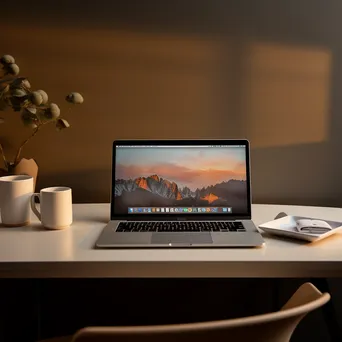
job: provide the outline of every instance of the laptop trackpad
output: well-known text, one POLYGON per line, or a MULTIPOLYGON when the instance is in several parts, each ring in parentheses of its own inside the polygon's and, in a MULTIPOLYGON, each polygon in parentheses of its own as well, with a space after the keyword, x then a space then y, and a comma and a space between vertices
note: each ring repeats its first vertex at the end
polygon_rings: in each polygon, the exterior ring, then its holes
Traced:
POLYGON ((197 233, 178 233, 174 232, 170 233, 164 232, 162 233, 153 233, 151 241, 152 244, 172 244, 176 245, 178 244, 182 245, 205 244, 212 244, 213 242, 210 233, 203 232, 197 233))

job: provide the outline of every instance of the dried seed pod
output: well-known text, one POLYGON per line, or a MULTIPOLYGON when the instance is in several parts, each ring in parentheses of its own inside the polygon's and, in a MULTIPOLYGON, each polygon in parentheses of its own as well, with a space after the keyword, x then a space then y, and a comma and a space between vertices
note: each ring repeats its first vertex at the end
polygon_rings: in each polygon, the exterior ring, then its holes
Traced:
POLYGON ((63 119, 58 119, 56 123, 56 129, 59 131, 70 127, 70 125, 67 120, 63 119))
POLYGON ((16 64, 5 64, 4 67, 5 72, 6 76, 8 74, 15 76, 19 74, 20 70, 18 65, 16 64))
POLYGON ((11 88, 25 88, 30 89, 31 87, 31 86, 27 78, 23 77, 19 77, 14 80, 13 80, 11 84, 11 88))
POLYGON ((14 64, 15 62, 15 60, 13 56, 9 55, 3 55, 0 59, 0 63, 4 65, 10 64, 14 64))
POLYGON ((60 110, 57 104, 53 103, 51 103, 49 107, 45 110, 44 115, 45 118, 49 120, 58 118, 60 115, 60 110))
POLYGON ((21 113, 21 119, 25 126, 30 126, 32 127, 33 125, 37 126, 36 123, 37 118, 36 117, 34 114, 35 114, 35 109, 33 106, 32 108, 28 107, 26 108, 24 108, 21 113), (34 113, 31 112, 33 111, 34 113))
POLYGON ((43 100, 42 103, 42 104, 46 104, 48 101, 48 97, 47 93, 43 90, 37 90, 36 92, 40 93, 40 96, 41 94, 43 100))
POLYGON ((27 95, 26 91, 22 89, 18 88, 14 89, 13 89, 11 93, 12 96, 17 97, 23 97, 27 95))
POLYGON ((66 101, 73 104, 82 104, 84 100, 82 95, 81 94, 76 92, 72 92, 66 96, 66 101))
POLYGON ((36 107, 30 106, 29 106, 25 108, 25 110, 34 115, 38 112, 37 111, 36 107))
POLYGON ((35 91, 31 93, 29 98, 31 103, 37 106, 38 106, 43 103, 43 97, 39 92, 35 91))

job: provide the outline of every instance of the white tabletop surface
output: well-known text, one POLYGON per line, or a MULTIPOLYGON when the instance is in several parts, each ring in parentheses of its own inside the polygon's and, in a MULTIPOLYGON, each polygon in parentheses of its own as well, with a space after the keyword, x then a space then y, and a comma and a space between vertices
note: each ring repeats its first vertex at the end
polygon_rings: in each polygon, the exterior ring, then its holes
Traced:
MULTIPOLYGON (((342 233, 337 233, 321 242, 307 243, 264 235, 266 244, 263 248, 240 249, 150 249, 93 250, 93 246, 99 234, 109 220, 109 204, 75 204, 73 208, 74 212, 74 224, 65 230, 55 231, 44 230, 36 219, 32 218, 32 226, 17 228, 0 228, 0 277, 132 277, 338 277, 342 276, 342 233)), ((333 208, 270 205, 253 205, 252 217, 256 225, 272 220, 280 211, 293 215, 299 215, 331 220, 342 221, 342 209, 333 208)))

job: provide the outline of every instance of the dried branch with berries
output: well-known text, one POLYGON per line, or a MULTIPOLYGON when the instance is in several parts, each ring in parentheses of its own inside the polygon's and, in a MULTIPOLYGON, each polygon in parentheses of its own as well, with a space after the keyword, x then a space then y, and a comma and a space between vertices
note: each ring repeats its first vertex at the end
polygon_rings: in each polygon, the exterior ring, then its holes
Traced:
MULTIPOLYGON (((22 151, 24 147, 42 128, 48 124, 54 124, 57 130, 59 131, 70 127, 68 121, 60 116, 60 109, 58 105, 54 103, 48 103, 48 94, 43 90, 31 90, 31 86, 27 78, 18 76, 20 71, 19 66, 15 63, 15 59, 9 55, 5 55, 0 58, 0 65, 2 65, 2 75, 0 75, 0 111, 5 111, 10 108, 15 112, 19 112, 21 121, 26 126, 33 130, 26 140, 24 140, 18 148, 17 152, 13 161, 11 162, 7 160, 2 144, 0 144, 0 154, 3 159, 6 172, 13 168, 19 163, 22 151)), ((83 103, 83 99, 82 95, 76 92, 72 92, 66 96, 65 100, 70 104, 74 105, 83 103)), ((4 118, 0 117, 0 124, 5 122, 4 118)))

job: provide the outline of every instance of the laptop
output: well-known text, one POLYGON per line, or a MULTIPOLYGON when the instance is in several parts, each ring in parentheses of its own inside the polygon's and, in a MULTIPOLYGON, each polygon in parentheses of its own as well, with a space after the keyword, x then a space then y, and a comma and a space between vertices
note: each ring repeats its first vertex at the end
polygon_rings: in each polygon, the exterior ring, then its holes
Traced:
POLYGON ((246 140, 119 140, 113 142, 111 201, 111 219, 100 235, 96 243, 96 248, 161 248, 204 247, 208 248, 225 247, 254 247, 263 246, 264 240, 251 219, 251 198, 249 144, 246 140))

